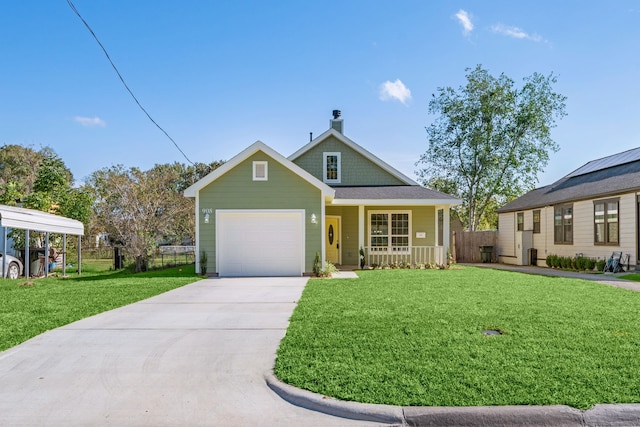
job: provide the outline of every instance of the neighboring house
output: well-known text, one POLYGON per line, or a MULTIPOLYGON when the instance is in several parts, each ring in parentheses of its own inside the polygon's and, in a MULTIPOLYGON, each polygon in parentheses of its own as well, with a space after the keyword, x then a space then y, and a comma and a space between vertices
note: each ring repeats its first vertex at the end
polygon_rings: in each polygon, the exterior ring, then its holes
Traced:
POLYGON ((499 209, 499 260, 504 263, 522 265, 535 264, 544 266, 546 256, 552 254, 573 257, 580 253, 586 257, 605 259, 615 251, 630 255, 630 265, 635 266, 638 261, 639 246, 640 196, 640 148, 630 150, 589 162, 551 185, 533 190, 499 209))
POLYGON ((359 249, 364 251, 366 265, 400 263, 423 264, 431 263, 446 264, 449 245, 449 211, 451 206, 459 204, 459 199, 421 186, 343 135, 343 121, 336 110, 328 130, 286 159, 259 140, 186 190, 184 196, 196 198, 196 245, 198 266, 202 252, 206 252, 208 273, 221 276, 268 276, 283 275, 296 276, 312 273, 317 254, 323 267, 326 260, 337 265, 359 266, 360 260, 359 249))

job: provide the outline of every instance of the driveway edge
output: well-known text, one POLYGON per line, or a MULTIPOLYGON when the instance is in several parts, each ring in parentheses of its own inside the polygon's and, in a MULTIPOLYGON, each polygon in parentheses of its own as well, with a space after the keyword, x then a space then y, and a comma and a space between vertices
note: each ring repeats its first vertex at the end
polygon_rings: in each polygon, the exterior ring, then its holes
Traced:
POLYGON ((405 407, 344 401, 303 390, 280 381, 271 370, 264 375, 268 387, 287 402, 300 407, 331 415, 354 420, 368 421, 407 426, 429 426, 452 427, 456 426, 477 427, 553 427, 557 426, 572 427, 617 427, 640 426, 640 404, 598 404, 589 410, 583 411, 565 405, 533 406, 489 406, 467 407, 421 407, 415 406, 405 407))

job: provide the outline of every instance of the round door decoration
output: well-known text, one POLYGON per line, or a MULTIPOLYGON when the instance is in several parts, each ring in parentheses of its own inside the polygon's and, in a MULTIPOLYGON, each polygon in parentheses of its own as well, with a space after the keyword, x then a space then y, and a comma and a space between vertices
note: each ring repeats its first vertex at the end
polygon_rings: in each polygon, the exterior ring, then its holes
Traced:
POLYGON ((333 244, 334 238, 334 232, 333 225, 329 225, 328 236, 330 246, 331 245, 333 244))

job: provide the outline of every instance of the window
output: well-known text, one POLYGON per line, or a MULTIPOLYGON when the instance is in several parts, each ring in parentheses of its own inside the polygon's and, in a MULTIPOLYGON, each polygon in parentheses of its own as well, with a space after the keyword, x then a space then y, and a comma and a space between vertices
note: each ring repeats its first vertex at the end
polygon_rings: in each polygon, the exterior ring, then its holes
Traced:
POLYGON ((619 245, 619 229, 618 222, 619 214, 618 210, 619 206, 619 199, 594 201, 594 243, 604 245, 619 245))
POLYGON ((371 251, 386 252, 407 252, 410 245, 410 216, 409 212, 384 212, 372 211, 369 215, 369 230, 371 251))
POLYGON ((253 161, 253 181, 268 181, 268 161, 253 161))
POLYGON ((524 229, 524 213, 522 212, 518 212, 517 215, 517 231, 523 231, 524 229))
POLYGON ((534 210, 533 213, 533 233, 540 233, 541 231, 541 211, 539 210, 534 210))
POLYGON ((341 183, 341 153, 337 152, 324 152, 323 155, 323 181, 326 183, 341 183))
POLYGON ((557 244, 572 244, 573 240, 573 206, 571 205, 554 206, 554 242, 557 244))

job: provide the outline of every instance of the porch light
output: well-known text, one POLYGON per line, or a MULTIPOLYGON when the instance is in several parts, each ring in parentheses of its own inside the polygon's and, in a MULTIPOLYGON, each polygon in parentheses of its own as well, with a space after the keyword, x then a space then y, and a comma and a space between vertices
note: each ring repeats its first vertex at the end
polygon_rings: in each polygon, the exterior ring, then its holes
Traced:
POLYGON ((317 219, 316 214, 312 213, 310 219, 311 219, 311 223, 313 224, 317 224, 317 219))

